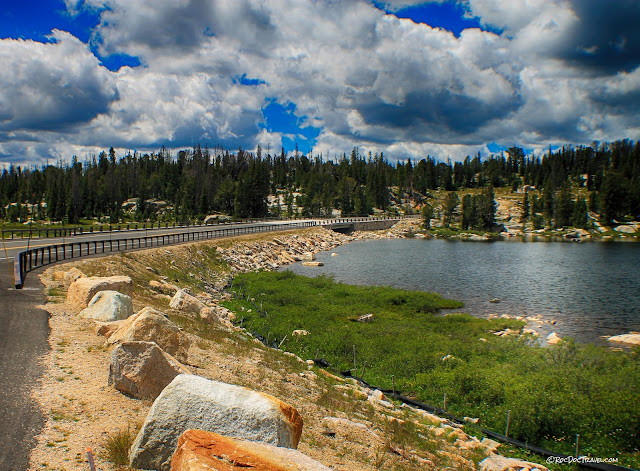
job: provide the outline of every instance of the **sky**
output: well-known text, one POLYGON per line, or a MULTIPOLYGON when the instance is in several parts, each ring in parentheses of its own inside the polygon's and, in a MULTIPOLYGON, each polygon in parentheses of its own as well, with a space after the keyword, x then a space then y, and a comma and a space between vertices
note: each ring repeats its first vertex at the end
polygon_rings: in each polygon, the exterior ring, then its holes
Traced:
POLYGON ((163 146, 175 152, 195 145, 253 150, 259 145, 265 150, 310 153, 332 159, 357 146, 361 154, 383 152, 390 161, 431 157, 456 161, 479 152, 484 156, 515 146, 540 154, 550 147, 640 138, 640 0, 627 0, 249 0, 0 0, 0 164, 38 165, 77 157, 81 160, 113 147, 118 154, 156 152, 163 146))

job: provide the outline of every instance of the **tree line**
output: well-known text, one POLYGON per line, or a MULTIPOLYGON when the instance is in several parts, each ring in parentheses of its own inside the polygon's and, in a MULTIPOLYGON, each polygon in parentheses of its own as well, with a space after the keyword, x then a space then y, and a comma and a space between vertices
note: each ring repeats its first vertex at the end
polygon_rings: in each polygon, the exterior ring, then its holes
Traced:
MULTIPOLYGON (((122 203, 133 198, 137 199, 135 219, 152 221, 158 217, 149 201, 162 200, 171 205, 172 211, 161 218, 180 220, 200 218, 212 213, 225 213, 236 217, 295 216, 324 216, 338 210, 344 216, 373 214, 374 209, 385 211, 395 210, 409 199, 419 205, 430 205, 430 191, 438 189, 452 191, 477 188, 485 190, 478 194, 463 196, 461 203, 462 226, 468 228, 487 226, 494 216, 493 189, 504 187, 513 189, 536 188, 535 192, 524 192, 523 218, 540 224, 581 225, 587 209, 598 213, 606 224, 630 214, 640 216, 640 142, 625 140, 574 147, 568 146, 539 155, 528 155, 518 146, 485 158, 478 154, 461 162, 439 161, 431 157, 390 162, 383 153, 363 154, 357 148, 336 158, 326 159, 321 155, 264 151, 259 145, 254 153, 239 148, 235 153, 217 146, 211 149, 197 145, 174 156, 165 147, 156 153, 129 153, 118 158, 113 148, 81 161, 74 156, 70 162, 24 168, 11 165, 0 174, 0 217, 10 221, 25 220, 28 216, 27 205, 35 205, 33 219, 48 219, 73 224, 84 218, 107 218, 114 222, 123 218, 122 203), (269 196, 280 195, 270 206, 269 196), (588 197, 576 197, 578 189, 588 197)), ((441 207, 445 221, 460 203, 452 200, 441 207)))

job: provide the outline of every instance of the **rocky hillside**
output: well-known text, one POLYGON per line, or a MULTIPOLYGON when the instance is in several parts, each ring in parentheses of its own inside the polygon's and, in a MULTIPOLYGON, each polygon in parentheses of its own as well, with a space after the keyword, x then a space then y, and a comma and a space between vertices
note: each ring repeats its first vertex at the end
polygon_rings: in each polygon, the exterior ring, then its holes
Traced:
MULTIPOLYGON (((138 435, 131 454, 136 466, 151 466, 141 458, 147 452, 170 457, 174 449, 153 449, 168 440, 158 439, 151 427, 154 410, 171 410, 171 391, 180 390, 180 397, 194 394, 190 408, 176 410, 163 430, 171 432, 174 441, 182 431, 177 424, 190 424, 189 428, 214 427, 220 434, 270 442, 269 436, 246 426, 252 419, 236 424, 229 430, 198 421, 196 411, 204 397, 224 388, 227 397, 267 397, 283 411, 290 409, 277 427, 292 427, 292 440, 273 445, 296 448, 307 459, 336 470, 508 469, 513 463, 494 454, 496 444, 471 437, 461 427, 436 416, 389 400, 379 391, 372 391, 351 379, 345 380, 314 365, 312 360, 267 347, 233 322, 236 315, 219 305, 230 295, 224 291, 234 273, 260 269, 273 269, 294 261, 313 258, 313 254, 356 239, 380 237, 400 237, 411 228, 402 226, 380 234, 362 233, 347 236, 320 229, 263 235, 247 236, 136 252, 52 267, 41 276, 50 301, 44 307, 51 315, 50 353, 45 359, 47 372, 37 396, 48 421, 31 456, 31 469, 54 470, 87 468, 85 448, 93 449, 98 470, 114 470, 129 462, 115 451, 127 448, 138 435), (131 358, 142 358, 153 363, 131 364, 131 358)), ((224 447, 227 439, 194 434, 180 441, 182 454, 200 440, 218 440, 224 447)), ((533 467, 523 463, 524 470, 533 467)))

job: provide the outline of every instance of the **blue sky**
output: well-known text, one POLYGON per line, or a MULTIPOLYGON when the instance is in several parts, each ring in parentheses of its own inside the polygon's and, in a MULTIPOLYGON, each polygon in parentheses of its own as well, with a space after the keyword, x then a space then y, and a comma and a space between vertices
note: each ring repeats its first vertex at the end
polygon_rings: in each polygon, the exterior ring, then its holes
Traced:
POLYGON ((114 145, 121 153, 131 150, 155 151, 164 145, 176 150, 195 144, 251 149, 257 146, 319 154, 332 158, 356 146, 365 151, 382 152, 392 160, 430 156, 461 161, 467 154, 498 152, 514 145, 540 153, 552 146, 639 137, 640 120, 636 111, 640 101, 640 34, 635 26, 640 18, 640 2, 628 0, 604 4, 599 0, 445 0, 425 2, 410 0, 327 2, 236 0, 232 2, 197 0, 178 2, 171 0, 26 0, 2 2, 0 13, 0 58, 5 65, 0 82, 13 84, 0 90, 0 162, 39 162, 54 158, 83 157, 114 145))

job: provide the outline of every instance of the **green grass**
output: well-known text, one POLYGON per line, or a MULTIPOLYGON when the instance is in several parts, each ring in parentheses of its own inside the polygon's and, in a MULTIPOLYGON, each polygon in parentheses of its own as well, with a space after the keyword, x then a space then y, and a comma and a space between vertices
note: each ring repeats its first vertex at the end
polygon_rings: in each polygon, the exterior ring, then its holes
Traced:
POLYGON ((104 444, 104 458, 118 466, 124 466, 129 464, 129 453, 131 446, 137 435, 137 429, 141 427, 127 427, 126 429, 122 429, 109 434, 106 438, 104 444))
POLYGON ((235 300, 228 304, 244 322, 245 327, 278 343, 287 336, 282 348, 305 358, 325 357, 336 371, 353 370, 353 348, 355 344, 358 376, 366 360, 365 381, 380 387, 391 389, 391 375, 395 375, 396 389, 432 405, 441 406, 446 392, 448 410, 459 416, 479 417, 481 426, 500 432, 505 430, 507 410, 511 410, 510 437, 568 454, 573 454, 576 434, 580 433, 581 453, 604 458, 618 458, 621 465, 639 468, 640 406, 640 351, 622 352, 566 341, 554 347, 540 348, 527 337, 498 337, 490 333, 509 327, 517 330, 523 323, 508 319, 482 319, 463 314, 439 315, 436 310, 443 308, 460 308, 461 304, 429 293, 405 291, 384 287, 359 287, 340 284, 327 277, 307 278, 288 272, 262 272, 240 275, 234 281, 235 300), (369 323, 352 322, 355 317, 373 313, 373 321, 369 323), (291 337, 294 329, 308 330, 311 335, 291 337), (455 358, 443 360, 448 354, 455 358))

